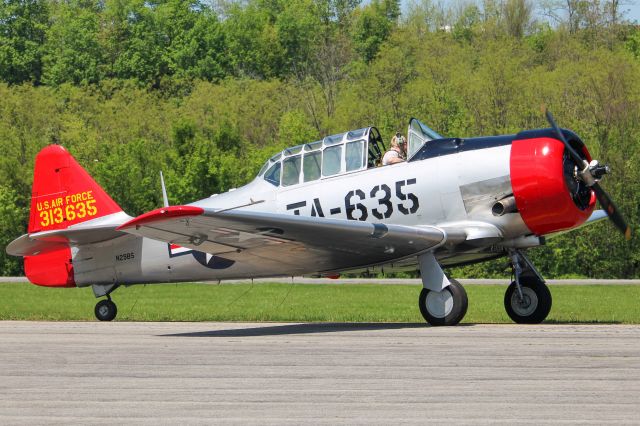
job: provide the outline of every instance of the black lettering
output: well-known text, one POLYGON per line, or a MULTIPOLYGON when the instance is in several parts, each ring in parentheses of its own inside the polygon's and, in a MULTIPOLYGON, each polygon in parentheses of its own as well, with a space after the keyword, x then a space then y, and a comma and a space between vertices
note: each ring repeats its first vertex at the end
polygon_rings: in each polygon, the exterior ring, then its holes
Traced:
POLYGON ((370 197, 375 199, 377 193, 382 190, 384 192, 384 196, 378 200, 379 205, 384 205, 386 208, 384 213, 380 213, 377 208, 372 209, 371 213, 378 219, 388 218, 392 215, 393 211, 393 205, 390 200, 391 198, 391 189, 385 184, 375 186, 371 191, 370 197))
POLYGON ((314 217, 318 216, 319 217, 324 217, 324 214, 322 208, 320 204, 320 200, 318 198, 314 198, 311 212, 311 216, 314 217))
POLYGON ((356 194, 360 200, 365 200, 365 195, 363 191, 359 189, 356 190, 350 191, 345 197, 345 207, 347 218, 350 220, 357 220, 364 221, 367 219, 368 215, 366 207, 362 204, 358 203, 354 206, 351 202, 351 198, 356 194), (353 214, 356 209, 360 211, 361 213, 359 217, 355 218, 353 214))
POLYGON ((407 185, 412 185, 416 183, 416 179, 414 178, 406 181, 400 181, 396 182, 396 195, 400 200, 404 201, 408 199, 411 203, 411 207, 407 208, 403 203, 398 203, 398 209, 402 214, 406 215, 415 213, 419 207, 419 201, 415 194, 411 193, 406 194, 402 192, 403 187, 407 185))
POLYGON ((294 211, 294 215, 300 215, 300 208, 305 207, 307 203, 305 202, 307 201, 300 201, 302 202, 291 203, 293 204, 288 204, 286 207, 287 211, 292 210, 294 211))

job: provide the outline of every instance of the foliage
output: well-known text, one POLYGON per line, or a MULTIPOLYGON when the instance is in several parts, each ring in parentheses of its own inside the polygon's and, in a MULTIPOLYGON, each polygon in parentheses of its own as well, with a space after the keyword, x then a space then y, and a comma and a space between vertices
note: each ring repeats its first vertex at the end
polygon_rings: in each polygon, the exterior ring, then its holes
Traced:
POLYGON ((98 83, 101 79, 102 50, 98 39, 100 22, 99 17, 100 4, 91 0, 74 0, 67 2, 52 3, 50 8, 53 22, 47 32, 47 40, 44 46, 43 69, 43 83, 56 86, 68 82, 78 85, 85 85, 98 83))
MULTIPOLYGON (((543 273, 550 277, 576 274, 592 277, 639 277, 640 157, 640 32, 626 22, 617 2, 603 1, 588 9, 585 2, 545 2, 543 10, 549 20, 533 17, 527 0, 464 2, 447 9, 438 1, 413 0, 401 16, 398 1, 318 0, 253 0, 212 3, 195 0, 72 0, 61 2, 38 0, 5 0, 0 5, 0 194, 0 240, 5 244, 20 234, 26 222, 35 153, 50 143, 63 143, 129 214, 135 215, 162 205, 158 173, 163 170, 171 203, 184 203, 248 183, 269 156, 283 148, 354 128, 376 125, 385 137, 406 127, 409 117, 418 117, 446 137, 506 133, 546 126, 540 107, 543 103, 553 111, 559 123, 582 136, 594 157, 611 166, 614 172, 603 184, 628 218, 637 237, 629 243, 611 237, 612 227, 607 222, 552 239, 531 254, 543 273)), ((495 276, 508 274, 503 260, 454 270, 456 275, 495 276)), ((20 273, 19 262, 0 256, 3 274, 20 273)))
POLYGON ((4 0, 0 5, 0 80, 10 83, 16 83, 29 82, 37 84, 40 82, 42 70, 42 58, 44 50, 45 36, 49 19, 49 3, 45 0, 4 0))
MULTIPOLYGON (((26 223, 23 219, 27 213, 25 208, 19 206, 18 197, 14 190, 3 185, 0 188, 0 219, 0 246, 4 247, 13 240, 12 234, 19 232, 25 233, 26 228, 26 223)), ((20 270, 20 259, 7 255, 4 250, 0 254, 0 273, 3 275, 9 275, 20 270)))

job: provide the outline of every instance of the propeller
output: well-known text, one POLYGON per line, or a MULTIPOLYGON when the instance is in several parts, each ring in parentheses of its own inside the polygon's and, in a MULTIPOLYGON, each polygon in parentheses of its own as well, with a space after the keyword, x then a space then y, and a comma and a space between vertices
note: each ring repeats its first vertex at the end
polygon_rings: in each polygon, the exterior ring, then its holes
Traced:
POLYGON ((610 172, 609 166, 601 165, 595 160, 590 163, 576 152, 574 148, 570 145, 557 125, 550 111, 545 112, 547 120, 565 146, 566 149, 572 159, 578 167, 576 177, 582 181, 585 185, 593 190, 598 200, 602 207, 606 212, 609 218, 614 224, 624 235, 627 240, 631 240, 631 230, 617 207, 609 196, 599 184, 599 180, 606 174, 610 172))

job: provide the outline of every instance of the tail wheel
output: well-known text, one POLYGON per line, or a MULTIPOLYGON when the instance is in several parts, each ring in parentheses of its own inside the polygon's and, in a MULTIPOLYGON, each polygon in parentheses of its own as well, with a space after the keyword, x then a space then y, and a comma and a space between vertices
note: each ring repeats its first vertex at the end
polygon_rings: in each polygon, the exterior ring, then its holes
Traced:
POLYGON ((512 282, 505 293, 504 302, 506 312, 513 321, 520 324, 538 324, 545 320, 551 310, 552 304, 552 296, 547 286, 538 280, 521 278, 520 282, 522 293, 522 300, 517 290, 516 282, 512 282))
POLYGON ((115 303, 110 300, 101 300, 96 304, 95 309, 95 315, 98 320, 103 321, 111 321, 116 317, 117 313, 117 308, 115 303))
POLYGON ((468 300, 466 292, 463 286, 457 281, 450 279, 450 285, 441 291, 438 292, 423 288, 419 297, 419 307, 422 315, 427 322, 434 326, 448 326, 458 324, 464 317, 466 313, 468 305, 468 300))

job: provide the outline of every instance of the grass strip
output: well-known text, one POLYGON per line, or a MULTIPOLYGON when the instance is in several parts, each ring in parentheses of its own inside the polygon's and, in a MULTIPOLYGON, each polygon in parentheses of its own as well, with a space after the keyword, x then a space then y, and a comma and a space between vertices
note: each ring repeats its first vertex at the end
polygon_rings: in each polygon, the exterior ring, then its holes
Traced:
MULTIPOLYGON (((124 287, 113 293, 113 300, 118 304, 118 321, 262 321, 285 322, 424 322, 418 310, 417 299, 421 287, 410 285, 381 285, 373 284, 319 285, 273 283, 263 284, 202 284, 183 283, 124 287)), ((613 286, 599 285, 555 285, 550 287, 553 298, 553 307, 547 321, 551 323, 615 323, 640 324, 640 286, 628 285, 613 286)), ((90 288, 76 289, 58 289, 38 287, 27 283, 0 284, 0 320, 96 321, 93 312, 96 301, 90 288)), ((469 299, 469 309, 463 323, 512 323, 504 311, 503 299, 506 286, 494 285, 468 285, 466 289, 469 299)))

